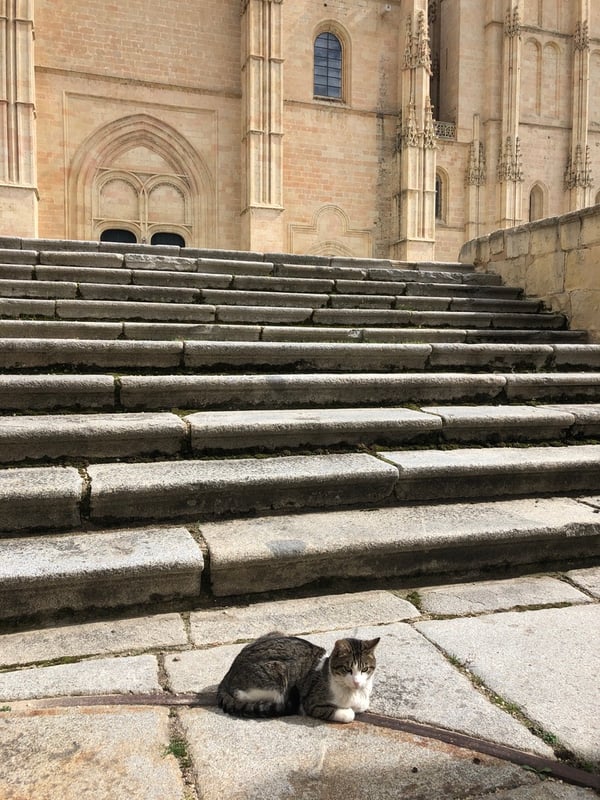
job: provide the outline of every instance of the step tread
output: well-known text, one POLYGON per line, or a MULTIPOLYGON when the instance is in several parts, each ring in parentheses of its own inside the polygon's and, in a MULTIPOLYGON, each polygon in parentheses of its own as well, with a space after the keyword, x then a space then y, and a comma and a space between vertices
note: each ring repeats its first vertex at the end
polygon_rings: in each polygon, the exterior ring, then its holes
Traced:
POLYGON ((201 550, 186 528, 142 528, 56 535, 48 535, 0 541, 0 619, 23 618, 31 615, 55 613, 65 609, 76 610, 148 603, 156 600, 199 596, 203 559, 201 550))
POLYGON ((410 505, 370 509, 340 510, 202 523, 201 530, 211 555, 211 589, 216 596, 241 595, 296 588, 322 580, 414 576, 429 572, 485 568, 505 559, 514 564, 536 564, 550 549, 558 558, 566 544, 581 537, 580 552, 597 552, 598 530, 597 512, 572 498, 531 498, 462 503, 410 505), (336 531, 336 536, 324 536, 322 531, 336 531))

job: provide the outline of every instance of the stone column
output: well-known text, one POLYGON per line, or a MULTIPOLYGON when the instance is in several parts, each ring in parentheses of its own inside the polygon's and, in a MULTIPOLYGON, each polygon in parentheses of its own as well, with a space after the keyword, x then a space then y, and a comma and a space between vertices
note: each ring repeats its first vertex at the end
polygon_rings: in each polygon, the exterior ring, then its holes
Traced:
POLYGON ((242 226, 243 246, 250 249, 269 250, 281 250, 283 243, 283 105, 282 0, 242 0, 242 161, 243 175, 242 226))
POLYGON ((573 102, 571 139, 565 174, 565 187, 568 194, 568 207, 570 211, 588 206, 591 202, 591 188, 593 183, 591 170, 590 153, 588 141, 589 111, 590 44, 589 39, 589 8, 590 0, 578 0, 578 18, 573 39, 573 102))
POLYGON ((524 222, 523 213, 522 188, 523 179, 522 158, 519 136, 520 114, 520 84, 521 62, 521 0, 510 0, 506 12, 504 26, 502 99, 502 124, 497 165, 498 203, 498 212, 497 227, 502 228, 515 226, 524 222))
POLYGON ((424 0, 408 0, 403 6, 405 13, 405 29, 401 33, 403 41, 400 75, 400 93, 401 111, 397 141, 397 172, 398 190, 396 194, 397 240, 391 247, 391 257, 402 260, 430 260, 434 259, 435 233, 435 172, 436 168, 435 143, 435 134, 430 96, 431 58, 428 33, 427 4, 424 0))
POLYGON ((0 0, 0 235, 32 237, 37 235, 37 208, 38 204, 36 163, 34 58, 33 53, 33 0, 0 0))

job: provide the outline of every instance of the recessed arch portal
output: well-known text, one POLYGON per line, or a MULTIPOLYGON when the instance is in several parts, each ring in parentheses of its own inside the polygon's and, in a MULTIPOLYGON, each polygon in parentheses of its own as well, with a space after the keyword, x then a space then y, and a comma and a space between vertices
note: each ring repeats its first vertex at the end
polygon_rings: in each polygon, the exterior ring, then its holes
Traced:
POLYGON ((70 172, 68 221, 69 235, 74 238, 98 239, 103 231, 109 229, 127 229, 133 231, 140 242, 149 242, 157 232, 167 232, 179 237, 189 246, 213 246, 216 227, 216 209, 214 180, 202 158, 187 140, 172 127, 148 115, 140 114, 117 120, 96 131, 80 146, 73 159, 70 172))

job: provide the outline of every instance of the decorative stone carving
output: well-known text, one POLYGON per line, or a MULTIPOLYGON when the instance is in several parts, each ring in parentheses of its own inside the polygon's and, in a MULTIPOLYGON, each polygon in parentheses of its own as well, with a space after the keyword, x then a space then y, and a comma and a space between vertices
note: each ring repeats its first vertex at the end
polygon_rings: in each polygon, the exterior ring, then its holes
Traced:
POLYGON ((468 185, 481 186, 485 184, 486 178, 486 168, 485 149, 482 141, 472 141, 470 145, 469 165, 467 170, 465 183, 468 185))
POLYGON ((423 136, 423 144, 426 149, 434 149, 437 147, 436 140, 436 133, 435 124, 433 118, 433 107, 428 96, 425 115, 425 122, 423 136))
POLYGON ((508 10, 506 14, 504 28, 504 35, 509 38, 521 37, 521 24, 518 6, 514 6, 513 8, 508 10))
POLYGON ((585 51, 590 49, 589 29, 588 20, 577 21, 574 37, 574 45, 576 51, 585 51))
POLYGON ((497 181, 501 183, 510 181, 517 182, 523 182, 522 155, 519 137, 515 137, 514 142, 512 136, 507 136, 505 140, 504 145, 500 144, 497 168, 497 181))
POLYGON ((403 64, 405 69, 413 69, 420 66, 425 68, 430 75, 432 74, 431 59, 431 53, 428 34, 427 21, 424 12, 420 11, 417 16, 416 25, 412 15, 407 16, 407 22, 406 39, 403 64))
POLYGON ((569 153, 565 175, 565 187, 569 190, 577 188, 591 188, 593 184, 591 165, 590 149, 588 145, 584 147, 578 143, 575 149, 575 154, 574 158, 569 153))

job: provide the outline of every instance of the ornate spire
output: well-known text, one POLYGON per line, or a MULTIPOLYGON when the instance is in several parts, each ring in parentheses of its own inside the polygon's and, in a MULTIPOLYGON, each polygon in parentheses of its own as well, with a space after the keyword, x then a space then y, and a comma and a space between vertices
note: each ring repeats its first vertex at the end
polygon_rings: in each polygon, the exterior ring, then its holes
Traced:
POLYGON ((522 155, 519 137, 515 137, 514 142, 512 136, 507 136, 504 145, 500 144, 497 168, 497 180, 501 183, 506 181, 521 182, 524 180, 522 165, 522 155))
POLYGON ((589 50, 590 46, 588 21, 586 19, 582 21, 578 21, 576 27, 574 35, 574 45, 576 51, 582 51, 589 50))
POLYGON ((467 185, 473 185, 480 186, 484 184, 486 180, 486 167, 485 150, 483 142, 474 139, 470 145, 469 165, 467 171, 465 181, 467 185))
POLYGON ((404 69, 410 69, 423 66, 431 76, 431 53, 429 41, 427 22, 424 12, 421 11, 417 16, 416 25, 416 32, 412 15, 407 16, 406 40, 403 61, 404 69))

